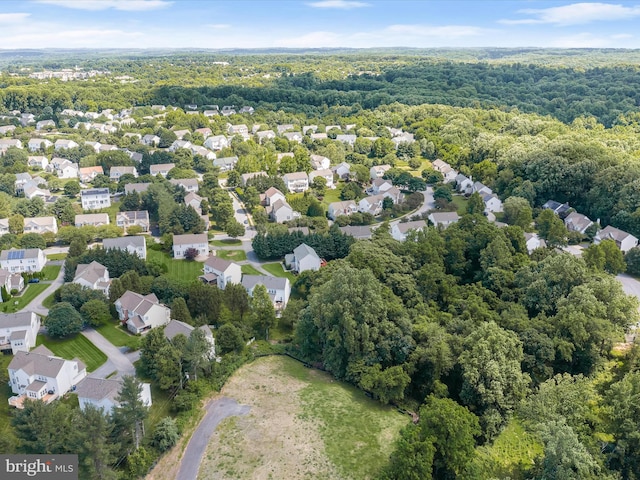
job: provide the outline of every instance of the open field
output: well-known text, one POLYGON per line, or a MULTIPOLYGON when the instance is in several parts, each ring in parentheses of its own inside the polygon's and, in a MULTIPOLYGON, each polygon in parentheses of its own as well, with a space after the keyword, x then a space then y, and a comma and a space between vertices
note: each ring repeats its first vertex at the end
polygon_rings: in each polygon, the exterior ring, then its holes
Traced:
POLYGON ((371 479, 385 464, 398 432, 410 420, 389 407, 384 407, 366 397, 363 392, 352 386, 335 381, 330 375, 304 366, 290 358, 273 356, 263 358, 243 367, 230 378, 222 393, 252 408, 247 416, 228 418, 222 422, 212 437, 200 469, 198 480, 229 479, 284 479, 288 480, 318 478, 345 479, 371 479))
POLYGON ((296 281, 296 277, 293 273, 285 271, 281 263, 270 263, 262 265, 262 268, 268 272, 272 275, 278 277, 289 278, 291 285, 296 281))
POLYGON ((43 283, 38 283, 36 284, 27 284, 27 285, 21 296, 12 297, 9 301, 5 302, 0 308, 1 311, 5 313, 13 313, 23 309, 25 307, 37 296, 49 287, 49 284, 43 283))
POLYGON ((216 250, 215 255, 220 258, 230 261, 237 262, 246 260, 246 252, 243 250, 216 250))
POLYGON ((163 252, 151 249, 147 249, 147 261, 156 261, 164 264, 168 267, 167 275, 190 283, 197 280, 198 276, 203 274, 203 263, 195 261, 181 260, 175 260, 167 254, 163 252))
POLYGON ((263 273, 258 270, 254 267, 251 265, 247 264, 245 265, 241 265, 241 270, 243 274, 254 275, 263 275, 263 273))
POLYGON ((130 334, 117 324, 113 322, 109 322, 95 329, 114 345, 118 347, 127 347, 131 350, 138 350, 141 338, 130 334))
POLYGON ((37 345, 44 345, 57 356, 70 360, 77 357, 85 363, 88 372, 93 371, 103 364, 107 360, 107 356, 102 352, 85 337, 78 333, 76 336, 66 339, 53 339, 43 335, 38 335, 37 340, 37 345))

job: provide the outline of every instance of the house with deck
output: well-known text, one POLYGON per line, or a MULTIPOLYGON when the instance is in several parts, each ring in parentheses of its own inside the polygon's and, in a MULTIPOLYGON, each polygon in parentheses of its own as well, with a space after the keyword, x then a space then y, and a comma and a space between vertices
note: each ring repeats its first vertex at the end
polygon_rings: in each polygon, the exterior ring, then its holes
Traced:
POLYGON ((0 353, 10 353, 14 355, 19 351, 27 352, 36 346, 36 338, 41 326, 40 317, 33 312, 27 311, 23 311, 15 313, 4 313, 0 314, 0 353))
POLYGON ((184 259, 186 251, 192 248, 197 251, 197 256, 209 256, 209 250, 208 237, 206 233, 196 234, 173 235, 173 245, 172 247, 174 259, 184 259))
POLYGON ((113 238, 109 239, 105 238, 103 241, 103 246, 105 250, 113 249, 127 251, 128 253, 137 255, 140 259, 146 260, 146 240, 144 236, 125 236, 127 237, 113 238))

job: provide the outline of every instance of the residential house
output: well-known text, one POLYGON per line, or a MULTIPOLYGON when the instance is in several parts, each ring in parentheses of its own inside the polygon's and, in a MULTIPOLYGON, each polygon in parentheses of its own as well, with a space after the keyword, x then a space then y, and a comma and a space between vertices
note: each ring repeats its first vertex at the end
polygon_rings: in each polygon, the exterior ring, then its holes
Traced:
MULTIPOLYGON (((20 273, 12 273, 4 269, 0 269, 0 288, 4 287, 8 293, 10 293, 15 290, 16 292, 20 292, 25 288, 24 279, 20 273)), ((3 299, 0 299, 0 303, 2 303, 3 299)))
POLYGON ((49 163, 47 157, 43 156, 29 156, 28 159, 28 166, 32 168, 40 169, 45 170, 49 163))
POLYGON ((38 197, 42 198, 46 202, 48 198, 51 198, 51 194, 49 190, 39 188, 35 182, 31 181, 23 186, 25 198, 30 199, 34 199, 32 198, 38 197))
POLYGON ((528 253, 531 254, 535 250, 539 248, 544 248, 547 246, 545 240, 540 238, 538 235, 539 234, 526 232, 524 234, 528 253))
POLYGON ((18 351, 27 352, 36 346, 36 338, 41 325, 39 317, 34 312, 26 311, 22 311, 17 313, 4 314, 0 314, 0 353, 7 353, 10 351, 14 356, 18 351))
POLYGON ((581 214, 574 211, 567 216, 564 221, 566 228, 570 231, 575 231, 584 234, 589 227, 595 223, 584 215, 581 214))
POLYGON ((372 181, 372 185, 367 189, 367 193, 371 195, 377 195, 385 192, 393 188, 393 184, 391 180, 381 178, 377 178, 372 181))
MULTIPOLYGON (((126 132, 128 133, 124 133, 123 137, 127 138, 131 138, 137 140, 139 143, 142 139, 142 135, 138 133, 130 132, 126 132)), ((125 122, 120 122, 123 123, 125 122)))
POLYGON ((544 209, 549 209, 553 211, 557 215, 561 218, 563 218, 569 213, 570 207, 568 203, 562 204, 556 201, 552 200, 548 200, 542 207, 544 209))
POLYGON ((213 134, 210 128, 206 127, 203 128, 199 128, 194 131, 194 133, 198 133, 202 135, 204 139, 206 139, 213 134))
POLYGON ((293 142, 301 143, 303 138, 303 134, 300 132, 286 132, 281 135, 288 140, 288 141, 293 142))
POLYGON ((458 174, 458 172, 452 168, 449 164, 437 158, 432 164, 433 169, 437 171, 442 174, 444 178, 443 181, 445 183, 450 183, 455 181, 458 174))
POLYGON ((202 213, 201 204, 204 198, 195 193, 191 192, 185 195, 184 200, 185 204, 192 207, 197 212, 201 215, 202 213))
POLYGON ((86 183, 90 183, 99 175, 105 174, 102 166, 92 166, 90 167, 83 167, 79 168, 79 177, 81 182, 86 183))
POLYGON ((5 138, 0 138, 0 154, 4 154, 8 149, 13 147, 16 148, 21 149, 23 148, 22 143, 21 141, 17 139, 5 138))
MULTIPOLYGON (((171 341, 178 335, 184 335, 187 339, 195 329, 194 327, 186 323, 173 319, 164 327, 164 333, 166 338, 171 341)), ((205 355, 208 360, 211 360, 215 358, 215 341, 211 329, 208 325, 203 325, 197 328, 203 332, 210 346, 209 350, 205 355)))
POLYGON ((100 290, 108 297, 110 284, 109 273, 106 267, 95 261, 94 261, 89 264, 78 264, 73 282, 91 290, 100 290))
POLYGON ((311 139, 315 141, 320 140, 324 140, 328 139, 328 135, 324 132, 321 132, 317 133, 312 133, 310 136, 311 139))
POLYGON ((156 176, 159 174, 163 176, 164 177, 166 177, 170 170, 171 170, 176 167, 174 163, 168 163, 166 164, 161 164, 151 165, 150 168, 150 173, 152 176, 156 176))
POLYGON ((383 201, 385 197, 384 194, 379 194, 365 197, 359 201, 358 206, 358 211, 364 213, 369 213, 374 216, 380 214, 382 210, 383 201))
POLYGON ((452 224, 457 222, 460 218, 457 212, 432 212, 428 217, 429 221, 436 227, 441 227, 445 228, 452 224))
POLYGON ((90 226, 99 227, 97 226, 107 225, 110 223, 109 219, 109 215, 106 213, 95 213, 91 214, 79 214, 75 215, 75 221, 74 223, 76 227, 90 226))
POLYGON ((357 212, 358 210, 358 205, 352 200, 346 200, 348 201, 333 202, 329 204, 327 214, 329 219, 334 220, 339 216, 347 216, 357 212))
POLYGON ((84 143, 85 145, 90 147, 93 148, 94 152, 96 153, 100 153, 101 142, 91 141, 85 141, 84 143))
POLYGON ((33 138, 28 141, 27 147, 31 152, 35 152, 41 150, 45 150, 54 145, 50 140, 46 139, 37 138, 33 138))
POLYGON ((131 166, 112 166, 110 170, 110 180, 113 181, 118 182, 123 175, 128 174, 132 175, 137 178, 138 177, 138 173, 135 167, 131 166))
POLYGON ((300 213, 293 210, 291 206, 287 202, 283 200, 278 200, 266 207, 266 212, 269 218, 273 221, 277 223, 282 223, 300 217, 300 213))
POLYGON ((203 269, 204 273, 200 278, 202 280, 206 283, 212 284, 216 284, 218 288, 225 289, 229 283, 240 284, 242 276, 242 273, 240 265, 215 256, 211 256, 205 261, 203 269))
POLYGON ((300 273, 307 270, 316 271, 320 269, 322 261, 313 248, 303 243, 294 249, 292 254, 285 255, 285 264, 295 272, 300 273))
POLYGON ((66 360, 56 356, 44 346, 40 345, 30 352, 20 351, 16 352, 8 367, 9 381, 14 397, 9 398, 9 405, 21 409, 25 399, 38 400, 49 403, 62 396, 69 391, 87 376, 86 367, 79 359, 66 360))
POLYGON ((208 237, 206 233, 196 234, 173 235, 173 245, 172 247, 174 259, 184 259, 186 251, 189 249, 195 249, 197 252, 197 256, 209 256, 209 250, 208 237))
POLYGON ((293 193, 300 193, 308 190, 309 186, 309 178, 306 172, 295 172, 293 173, 288 173, 283 175, 282 178, 288 190, 293 193))
POLYGON ((276 133, 272 130, 266 130, 264 131, 259 131, 255 133, 256 136, 260 144, 265 140, 272 139, 276 137, 276 133))
POLYGON ((157 144, 159 144, 161 140, 159 136, 151 134, 147 134, 142 137, 141 143, 145 145, 154 147, 159 145, 157 144))
POLYGON ((253 107, 249 106, 243 106, 239 111, 240 114, 247 114, 252 115, 255 111, 253 107))
POLYGON ((296 127, 292 124, 280 124, 282 125, 277 125, 277 131, 279 135, 283 134, 283 133, 294 129, 296 127))
POLYGON ((456 190, 461 193, 471 193, 473 186, 473 181, 466 176, 462 174, 458 174, 455 178, 456 190))
MULTIPOLYGON (((0 135, 6 135, 10 134, 15 131, 16 127, 13 125, 7 125, 3 126, 0 126, 0 135)), ((6 117, 2 116, 4 117, 2 118, 8 118, 6 117)))
POLYGON ((105 144, 101 144, 99 147, 99 153, 115 151, 119 150, 119 148, 115 145, 105 144))
POLYGON ((395 144, 395 148, 398 149, 399 146, 403 144, 410 144, 415 142, 414 135, 410 133, 406 132, 404 132, 401 134, 393 137, 392 140, 395 144))
POLYGON ((333 172, 329 169, 325 169, 321 170, 314 170, 309 173, 309 183, 313 183, 314 178, 324 178, 326 182, 326 187, 331 189, 335 188, 333 177, 333 172))
POLYGON ((346 235, 349 235, 353 237, 357 240, 368 240, 372 238, 372 227, 367 225, 361 226, 351 226, 339 227, 342 233, 346 235))
POLYGON ((194 145, 192 145, 190 149, 194 156, 196 156, 197 155, 209 160, 215 160, 216 158, 216 154, 212 151, 202 146, 194 145))
POLYGON ((482 196, 487 194, 491 194, 493 193, 491 189, 487 186, 480 182, 477 181, 473 183, 472 189, 472 193, 478 193, 482 196))
POLYGON ((263 204, 266 206, 272 205, 279 200, 286 202, 286 197, 281 191, 274 187, 271 187, 265 191, 263 204))
POLYGON ((338 177, 339 178, 344 180, 349 178, 351 165, 349 163, 343 162, 336 166, 335 166, 331 169, 333 173, 337 175, 338 177))
POLYGON ((0 254, 0 268, 8 271, 12 273, 29 273, 40 272, 46 263, 46 257, 43 251, 37 248, 32 249, 17 249, 3 250, 0 254))
POLYGON ((57 151, 75 148, 79 147, 79 146, 76 142, 72 140, 63 139, 59 139, 55 141, 54 145, 54 149, 57 151))
POLYGON ((197 178, 192 178, 188 179, 172 179, 168 182, 174 185, 182 187, 187 193, 192 192, 197 193, 199 189, 199 183, 197 178))
POLYGON ((47 216, 43 217, 38 217, 24 218, 24 233, 32 233, 43 234, 49 232, 55 234, 58 232, 58 227, 56 217, 52 216, 47 216))
POLYGON ((126 324, 129 331, 135 334, 141 334, 153 328, 168 324, 170 320, 170 309, 159 302, 158 298, 152 293, 146 296, 127 290, 121 297, 116 300, 115 307, 121 321, 126 324))
POLYGON ((387 171, 391 169, 391 165, 378 165, 370 168, 370 176, 371 180, 374 180, 383 177, 387 171))
POLYGON ((116 216, 116 225, 126 231, 129 227, 134 226, 139 226, 143 232, 148 232, 150 229, 150 223, 149 214, 147 210, 141 211, 132 211, 118 212, 116 216))
POLYGON ((427 224, 425 220, 418 220, 414 221, 394 223, 391 229, 391 234, 393 238, 399 241, 405 241, 408 233, 411 231, 421 231, 426 228, 427 224))
POLYGON ((106 239, 108 238, 103 239, 103 246, 105 250, 113 249, 127 251, 128 253, 137 255, 140 259, 146 260, 146 240, 144 236, 127 236, 125 237, 116 238, 106 239))
POLYGON ((214 151, 218 151, 228 147, 230 143, 226 136, 222 135, 214 135, 216 136, 211 136, 205 140, 204 145, 207 148, 214 151))
POLYGON ((190 141, 180 140, 175 140, 169 148, 168 150, 171 152, 174 152, 180 149, 187 149, 191 150, 191 149, 193 145, 190 141))
POLYGON ((356 139, 356 135, 350 134, 341 134, 337 135, 335 140, 338 141, 342 142, 351 146, 355 144, 356 139))
POLYGON ((238 162, 238 156, 233 156, 231 157, 216 158, 213 162, 213 166, 217 167, 223 172, 232 170, 238 162))
POLYGON ((176 135, 177 139, 182 140, 187 134, 191 134, 190 130, 186 129, 182 129, 184 130, 174 130, 174 134, 176 135))
POLYGON ((24 185, 31 181, 33 179, 29 173, 19 173, 15 175, 16 177, 14 184, 15 194, 19 195, 24 193, 24 185))
POLYGON ((288 278, 259 275, 243 275, 241 283, 244 288, 245 288, 251 297, 253 294, 254 288, 258 285, 264 285, 277 311, 283 310, 287 306, 291 291, 291 287, 288 278))
POLYGON ((8 218, 4 218, 6 219, 0 219, 0 236, 4 235, 5 234, 10 233, 9 228, 9 223, 8 218))
POLYGON ((304 135, 306 135, 308 131, 311 131, 313 133, 315 133, 317 131, 318 127, 317 125, 306 125, 308 126, 303 126, 302 130, 304 135))
POLYGON ((334 129, 339 130, 341 131, 342 129, 340 125, 327 125, 329 126, 325 126, 325 132, 329 133, 328 132, 334 129))
POLYGON ((253 172, 242 174, 241 177, 242 185, 245 186, 250 179, 260 176, 268 176, 266 172, 262 171, 258 171, 260 172, 253 172))
POLYGON ((125 194, 128 194, 133 192, 142 193, 146 191, 151 184, 149 183, 133 183, 129 184, 125 184, 125 194))
POLYGON ((621 251, 625 253, 638 245, 638 239, 633 235, 611 226, 608 226, 598 231, 594 238, 594 244, 598 244, 602 241, 608 239, 613 240, 621 251))
MULTIPOLYGON (((115 408, 121 406, 118 400, 123 384, 123 380, 119 378, 108 379, 87 377, 78 383, 74 392, 78 397, 80 410, 84 410, 90 405, 96 409, 102 410, 105 415, 111 414, 115 408)), ((150 407, 152 404, 150 383, 141 383, 141 390, 139 398, 144 406, 150 407)))
POLYGON ((217 116, 219 115, 219 111, 216 109, 214 110, 204 110, 203 114, 207 117, 209 118, 212 117, 217 116))
POLYGON ((241 135, 250 133, 248 128, 247 125, 243 124, 234 125, 228 124, 227 125, 227 133, 232 136, 237 134, 241 135))
POLYGON ((96 188, 92 189, 81 190, 81 202, 83 210, 96 210, 111 207, 110 192, 108 188, 96 188))
POLYGON ((47 169, 52 172, 56 174, 59 178, 66 179, 78 178, 78 164, 74 163, 67 159, 56 157, 54 157, 49 164, 47 169))
POLYGON ((489 212, 498 213, 503 211, 503 206, 502 201, 494 194, 490 194, 486 193, 481 195, 485 205, 485 212, 489 212))

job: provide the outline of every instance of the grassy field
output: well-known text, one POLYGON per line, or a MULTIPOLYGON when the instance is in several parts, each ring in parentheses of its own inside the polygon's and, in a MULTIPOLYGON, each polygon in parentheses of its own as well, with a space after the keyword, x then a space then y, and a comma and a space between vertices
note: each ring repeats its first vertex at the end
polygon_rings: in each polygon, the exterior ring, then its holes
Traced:
POLYGON ((85 363, 88 372, 93 371, 103 364, 107 360, 107 356, 94 345, 86 338, 79 333, 75 336, 67 339, 52 339, 43 335, 38 335, 37 340, 37 345, 44 345, 57 356, 70 360, 76 357, 85 363))
POLYGON ((323 197, 322 203, 327 206, 331 203, 341 201, 340 195, 345 184, 344 182, 338 182, 335 189, 326 189, 325 194, 323 197))
POLYGON ((248 265, 241 265, 241 270, 243 274, 254 275, 262 275, 264 274, 251 265, 246 264, 248 265))
POLYGON ((56 254, 51 254, 46 256, 47 260, 62 260, 66 259, 67 255, 67 253, 60 253, 56 254))
POLYGON ((52 281, 56 279, 61 269, 61 265, 48 265, 43 268, 42 273, 41 281, 52 281))
POLYGON ((115 225, 116 223, 116 215, 117 215, 119 211, 120 203, 118 202, 113 202, 110 207, 106 208, 100 210, 100 213, 107 213, 109 216, 110 223, 115 225))
POLYGON ((49 284, 41 283, 35 284, 28 284, 21 296, 12 297, 11 299, 0 306, 0 311, 7 313, 14 313, 24 308, 37 296, 49 287, 49 284))
POLYGON ((13 440, 14 438, 10 425, 10 421, 12 417, 11 411, 14 409, 8 405, 8 400, 13 394, 8 383, 9 379, 7 368, 13 357, 13 355, 4 355, 0 354, 0 434, 3 438, 13 440))
POLYGON ((293 273, 285 271, 281 263, 269 263, 261 266, 268 272, 272 275, 278 277, 289 278, 290 283, 292 284, 296 281, 296 277, 293 273))
POLYGON ((239 262, 237 261, 242 261, 246 260, 246 252, 243 250, 216 250, 215 255, 220 258, 230 261, 239 262))
POLYGON ((457 210, 458 215, 465 215, 468 201, 469 200, 464 197, 460 195, 453 195, 452 203, 456 205, 457 210))
POLYGON ((114 345, 118 347, 127 347, 131 350, 138 350, 141 338, 142 337, 137 337, 129 333, 119 325, 118 325, 113 322, 109 322, 96 329, 96 330, 114 345))
POLYGON ((203 273, 203 266, 202 262, 182 260, 175 260, 165 253, 157 250, 147 249, 147 261, 151 261, 151 260, 163 263, 168 267, 167 275, 172 277, 189 282, 197 281, 197 277, 203 273))
POLYGON ((45 298, 42 303, 45 308, 50 309, 56 303, 55 300, 55 292, 45 298))
POLYGON ((198 480, 255 478, 264 479, 300 479, 321 478, 361 480, 373 478, 387 460, 400 429, 410 421, 407 417, 366 397, 363 392, 352 386, 335 381, 329 374, 308 368, 287 357, 264 357, 242 368, 232 376, 221 393, 251 407, 249 415, 225 419, 213 435, 200 468, 198 480))
POLYGON ((215 246, 227 247, 225 246, 238 246, 242 244, 242 241, 237 239, 224 239, 222 240, 212 240, 209 242, 215 246))

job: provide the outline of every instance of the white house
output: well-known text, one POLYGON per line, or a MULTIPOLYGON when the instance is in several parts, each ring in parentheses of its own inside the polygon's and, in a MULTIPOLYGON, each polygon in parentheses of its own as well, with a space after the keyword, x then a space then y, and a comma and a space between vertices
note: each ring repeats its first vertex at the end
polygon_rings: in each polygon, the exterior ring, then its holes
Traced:
POLYGON ((12 273, 27 273, 40 272, 46 263, 46 257, 43 251, 37 248, 32 249, 25 249, 15 250, 17 249, 3 250, 0 254, 0 268, 8 271, 12 273))
POLYGON ((196 234, 174 235, 173 238, 173 255, 175 259, 185 259, 185 253, 188 249, 192 248, 196 250, 198 256, 208 256, 209 252, 208 237, 206 233, 201 234, 196 234))
POLYGON ((137 178, 138 177, 138 173, 135 167, 131 166, 112 166, 109 173, 110 180, 115 182, 119 181, 122 176, 128 174, 132 175, 137 178))
POLYGON ((199 189, 199 183, 197 178, 190 179, 172 179, 168 181, 173 185, 181 187, 188 193, 192 192, 197 193, 199 189))
POLYGON ((337 135, 335 141, 339 141, 352 146, 355 144, 356 139, 356 135, 350 134, 339 134, 340 135, 337 135))
POLYGON ((6 353, 10 352, 15 355, 19 351, 27 352, 36 346, 36 338, 41 325, 39 317, 34 312, 24 311, 16 313, 4 314, 0 314, 0 353, 6 353))
POLYGON ((27 145, 29 150, 32 152, 35 152, 39 150, 44 150, 54 145, 49 139, 34 138, 29 140, 27 145))
POLYGON ((359 201, 358 206, 358 211, 364 213, 369 213, 374 216, 380 214, 382 211, 383 201, 385 197, 384 194, 379 194, 365 197, 359 201))
POLYGON ((264 284, 276 310, 281 310, 285 308, 289 299, 291 291, 291 287, 288 278, 266 276, 262 275, 243 275, 241 283, 251 297, 255 286, 264 284))
POLYGON ((128 253, 137 255, 140 259, 146 260, 146 241, 144 236, 125 236, 127 237, 113 238, 109 239, 105 238, 103 241, 103 246, 105 250, 113 249, 127 251, 128 253))
POLYGON ((324 178, 326 182, 326 187, 332 189, 334 188, 333 173, 330 169, 324 169, 322 170, 314 170, 309 173, 309 183, 313 183, 314 178, 324 178))
POLYGON ((427 225, 425 220, 416 220, 418 221, 403 222, 395 223, 391 229, 391 234, 393 238, 399 241, 405 241, 407 234, 411 231, 422 231, 427 225))
POLYGON ((36 197, 40 197, 44 200, 52 195, 49 190, 39 188, 38 186, 34 184, 36 182, 32 181, 24 185, 24 194, 26 199, 32 199, 36 197))
POLYGON ((217 167, 223 172, 232 170, 238 162, 238 158, 236 155, 231 157, 227 157, 217 158, 213 160, 213 166, 217 167))
POLYGON ((285 264, 295 272, 300 273, 307 270, 318 271, 321 266, 321 260, 313 248, 303 243, 294 249, 292 254, 285 255, 285 264))
POLYGON ((219 289, 225 289, 228 283, 240 284, 242 276, 242 273, 240 265, 215 256, 211 256, 205 261, 203 269, 204 273, 200 278, 207 283, 211 284, 215 283, 219 289))
POLYGON ((357 240, 368 240, 372 238, 373 230, 371 226, 367 225, 361 226, 351 226, 339 227, 342 233, 346 235, 349 235, 353 237, 357 240))
POLYGON ((347 162, 343 162, 338 165, 332 168, 332 172, 337 175, 340 179, 345 179, 349 178, 351 165, 347 162))
POLYGON ((611 226, 608 226, 603 229, 599 230, 594 238, 594 244, 598 244, 605 239, 613 240, 621 251, 625 253, 638 245, 638 239, 633 235, 611 226))
POLYGON ((503 206, 502 202, 495 194, 491 193, 486 193, 482 195, 485 206, 485 212, 491 212, 498 213, 503 211, 503 206))
POLYGON ((93 214, 79 214, 75 215, 75 219, 74 224, 76 227, 89 226, 98 226, 107 225, 110 223, 108 213, 95 213, 93 214))
POLYGON ((78 359, 66 360, 56 356, 42 344, 30 352, 19 351, 15 354, 8 367, 9 381, 12 391, 16 396, 9 398, 9 405, 21 409, 26 398, 43 401, 49 403, 65 394, 81 381, 87 374, 85 365, 78 359))
POLYGON ((259 131, 255 133, 259 143, 261 143, 265 140, 272 139, 276 137, 276 133, 272 130, 267 130, 265 131, 259 131))
POLYGON ((387 171, 391 169, 391 165, 378 165, 370 168, 370 178, 373 180, 383 177, 387 171))
POLYGON ((128 194, 133 192, 142 193, 148 190, 148 189, 151 184, 152 183, 130 183, 125 185, 125 194, 128 194))
MULTIPOLYGON (((24 278, 18 273, 12 273, 7 270, 0 268, 0 288, 4 287, 9 294, 13 289, 19 292, 24 289, 24 278)), ((1 304, 3 300, 0 299, 1 304)))
POLYGON ((346 200, 348 201, 333 202, 329 204, 328 209, 328 216, 331 220, 335 220, 339 216, 345 215, 347 216, 357 212, 358 208, 357 204, 352 200, 346 200))
POLYGON ((309 186, 309 178, 306 172, 296 172, 292 173, 283 174, 282 178, 287 188, 291 192, 296 193, 300 193, 308 190, 309 186))
POLYGON ((129 331, 135 334, 141 334, 155 327, 166 325, 170 320, 170 309, 159 302, 154 293, 145 296, 128 290, 115 302, 115 307, 121 321, 126 324, 129 331))
MULTIPOLYGON (((109 379, 87 377, 78 383, 74 393, 77 394, 80 408, 83 410, 90 404, 97 409, 102 409, 105 415, 112 413, 113 409, 121 405, 117 400, 123 385, 123 380, 119 378, 109 379)), ((145 406, 150 407, 152 404, 150 383, 141 383, 140 399, 145 406)))
MULTIPOLYGON (((177 320, 173 319, 165 326, 164 331, 165 337, 170 341, 174 339, 178 335, 183 335, 188 338, 195 329, 193 326, 177 320)), ((205 338, 210 345, 210 349, 206 354, 207 359, 211 360, 215 358, 215 340, 209 325, 204 325, 197 328, 204 332, 205 338)))
POLYGON ((47 217, 42 217, 24 218, 24 233, 36 233, 41 234, 49 232, 55 234, 58 232, 57 219, 53 216, 45 216, 47 217))
POLYGON ((160 142, 161 140, 159 136, 151 134, 147 134, 142 137, 141 142, 143 144, 149 146, 157 146, 160 142))
POLYGON ((211 136, 206 139, 204 143, 204 146, 209 149, 214 151, 218 151, 229 146, 229 141, 226 136, 222 135, 214 135, 216 136, 211 136))
POLYGON ((432 164, 433 169, 437 171, 442 174, 444 178, 443 181, 445 183, 450 183, 455 181, 458 172, 452 168, 449 164, 437 158, 432 164))
POLYGON ((9 226, 9 222, 8 218, 4 218, 6 219, 0 219, 0 236, 4 235, 5 234, 10 233, 9 226))
POLYGON ((528 253, 531 254, 535 250, 539 248, 545 248, 546 244, 545 240, 540 238, 538 235, 539 234, 526 232, 524 234, 528 253))
POLYGON ((147 210, 141 211, 132 211, 118 212, 116 216, 116 225, 122 228, 126 231, 130 227, 135 225, 141 227, 143 232, 148 232, 150 228, 150 223, 149 214, 147 210))
POLYGON ((393 184, 391 180, 381 178, 377 178, 372 181, 372 185, 367 189, 367 193, 371 195, 376 195, 381 194, 393 188, 393 184))
POLYGON ((28 161, 27 163, 29 167, 34 168, 45 170, 49 163, 47 157, 43 156, 30 156, 28 157, 28 161))
POLYGON ((54 149, 57 151, 69 149, 76 148, 79 146, 75 141, 71 140, 61 139, 56 140, 56 141, 54 145, 54 149))
POLYGON ((457 212, 433 212, 427 217, 432 224, 437 227, 441 227, 445 228, 452 224, 457 222, 460 218, 457 212))
POLYGON ((171 169, 175 168, 175 164, 173 163, 170 163, 166 164, 159 164, 151 165, 150 168, 150 173, 152 176, 156 176, 159 174, 163 176, 164 177, 166 177, 168 173, 171 169))
POLYGON ((78 264, 73 282, 91 290, 99 290, 108 296, 110 283, 108 268, 97 262, 94 261, 89 264, 78 264))
POLYGON ((16 179, 14 183, 14 187, 16 195, 24 194, 24 187, 27 183, 31 182, 32 178, 30 174, 25 172, 26 173, 19 173, 15 175, 16 179))
POLYGON ((586 233, 585 232, 594 222, 584 215, 576 212, 572 212, 564 219, 565 227, 570 231, 576 231, 582 234, 586 233))
POLYGON ((16 139, 4 138, 0 138, 0 155, 7 151, 9 148, 14 147, 19 149, 23 149, 22 143, 20 140, 16 139))
POLYGON ((314 155, 310 155, 311 165, 314 170, 325 170, 330 168, 330 159, 324 156, 320 155, 312 154, 314 155))
POLYGON ((267 214, 271 220, 277 223, 282 223, 300 217, 300 213, 293 210, 291 206, 285 201, 281 200, 277 200, 265 208, 267 214))
POLYGON ((461 193, 471 193, 473 185, 473 181, 469 178, 463 174, 458 174, 455 178, 456 190, 461 193))
POLYGON ((78 178, 78 164, 71 162, 70 160, 58 157, 54 157, 51 161, 47 167, 48 170, 54 172, 59 178, 68 179, 74 178, 78 178))
POLYGON ((81 202, 83 210, 96 210, 111 207, 110 192, 108 188, 94 188, 94 189, 81 190, 81 202))

